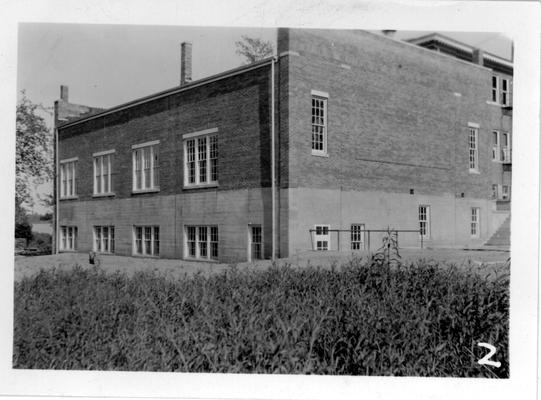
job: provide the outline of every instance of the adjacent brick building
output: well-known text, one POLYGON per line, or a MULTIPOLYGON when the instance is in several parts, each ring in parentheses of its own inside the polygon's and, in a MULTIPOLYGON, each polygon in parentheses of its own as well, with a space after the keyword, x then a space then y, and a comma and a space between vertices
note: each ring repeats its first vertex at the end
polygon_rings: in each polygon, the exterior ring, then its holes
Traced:
MULTIPOLYGON (((181 86, 103 111, 69 104, 66 90, 56 104, 58 179, 58 246, 61 251, 94 251, 124 255, 213 260, 232 262, 275 256, 283 257, 307 250, 361 250, 367 247, 367 231, 388 228, 421 231, 401 236, 402 246, 419 246, 420 240, 433 246, 475 246, 485 244, 509 217, 512 78, 512 63, 437 35, 421 38, 415 43, 406 43, 370 32, 278 29, 278 56, 198 81, 191 81, 191 44, 183 47, 181 86)), ((370 240, 379 241, 377 233, 370 240)))

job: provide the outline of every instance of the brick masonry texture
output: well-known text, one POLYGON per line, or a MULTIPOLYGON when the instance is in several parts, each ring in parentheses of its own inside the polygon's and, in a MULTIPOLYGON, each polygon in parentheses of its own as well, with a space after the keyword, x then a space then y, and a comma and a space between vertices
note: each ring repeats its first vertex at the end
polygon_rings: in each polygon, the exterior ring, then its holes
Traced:
POLYGON ((412 187, 417 193, 444 194, 464 194, 469 197, 486 198, 490 196, 493 169, 500 167, 491 161, 491 131, 503 125, 501 108, 486 103, 491 93, 491 71, 450 57, 436 54, 428 50, 365 32, 350 31, 290 30, 279 34, 279 54, 287 49, 299 53, 281 59, 289 65, 281 68, 288 76, 289 103, 288 107, 289 151, 287 178, 288 187, 316 187, 407 192, 412 187), (329 93, 328 108, 328 157, 311 156, 311 89, 329 93), (468 164, 468 122, 479 123, 479 174, 470 174, 468 164))

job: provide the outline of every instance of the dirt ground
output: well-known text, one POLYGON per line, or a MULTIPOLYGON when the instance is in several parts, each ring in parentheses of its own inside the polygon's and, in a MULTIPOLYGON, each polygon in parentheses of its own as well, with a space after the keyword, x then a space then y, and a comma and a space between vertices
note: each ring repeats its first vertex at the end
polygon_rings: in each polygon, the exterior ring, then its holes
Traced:
MULTIPOLYGON (((232 268, 231 264, 178 260, 128 257, 109 255, 99 255, 100 266, 107 271, 113 272, 118 271, 132 274, 138 271, 154 271, 159 274, 173 278, 177 278, 199 272, 206 274, 219 272, 232 268)), ((420 259, 437 262, 445 261, 465 268, 471 265, 483 274, 506 272, 508 268, 509 251, 504 249, 485 249, 470 250, 458 249, 401 249, 400 254, 403 262, 408 263, 420 259)), ((26 276, 30 276, 36 273, 41 269, 68 269, 78 264, 84 268, 92 268, 87 253, 63 253, 58 255, 35 256, 31 257, 15 256, 15 281, 19 280, 26 276)), ((326 267, 346 263, 355 257, 369 258, 369 253, 349 252, 321 252, 309 251, 296 254, 288 258, 277 260, 278 265, 290 264, 294 266, 303 267, 309 265, 326 267)), ((237 268, 263 269, 271 265, 271 260, 262 260, 252 263, 242 263, 236 264, 237 268)))

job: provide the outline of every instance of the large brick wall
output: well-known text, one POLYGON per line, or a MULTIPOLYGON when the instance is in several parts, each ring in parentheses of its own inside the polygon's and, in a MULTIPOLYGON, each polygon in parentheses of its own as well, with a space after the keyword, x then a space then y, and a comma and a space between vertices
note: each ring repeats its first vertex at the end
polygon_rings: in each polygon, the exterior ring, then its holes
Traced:
POLYGON ((92 153, 114 149, 112 183, 116 199, 147 195, 132 193, 132 145, 159 139, 160 196, 183 192, 183 134, 218 127, 219 166, 219 190, 263 187, 270 186, 270 177, 269 80, 269 67, 262 68, 150 102, 59 130, 59 160, 78 156, 77 193, 80 200, 93 200, 92 153))
POLYGON ((368 32, 303 30, 290 29, 279 32, 278 52, 290 51, 289 56, 281 58, 280 63, 288 63, 282 69, 288 76, 289 105, 288 109, 289 151, 287 178, 288 187, 316 187, 387 191, 405 193, 412 189, 417 193, 455 195, 464 193, 466 197, 489 198, 494 165, 491 160, 491 132, 501 115, 501 109, 486 103, 490 98, 491 70, 368 32), (311 156, 311 89, 329 93, 328 108, 328 157, 311 156), (468 166, 468 122, 479 123, 479 174, 470 174, 468 166))

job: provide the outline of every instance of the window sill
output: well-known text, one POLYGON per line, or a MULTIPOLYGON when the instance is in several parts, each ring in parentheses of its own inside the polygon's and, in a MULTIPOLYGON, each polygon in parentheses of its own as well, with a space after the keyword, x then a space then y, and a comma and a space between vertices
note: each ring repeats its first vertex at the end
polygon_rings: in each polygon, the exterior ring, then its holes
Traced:
POLYGON ((92 197, 98 198, 103 197, 111 197, 115 196, 115 192, 110 192, 106 193, 103 193, 95 194, 94 193, 92 197))
POLYGON ((189 189, 208 188, 214 188, 218 187, 218 183, 216 182, 217 183, 198 184, 193 184, 185 185, 184 184, 183 189, 189 190, 189 189))
POLYGON ((59 249, 58 251, 61 253, 77 253, 77 250, 73 249, 59 249))
POLYGON ((219 263, 219 261, 215 259, 202 258, 198 258, 186 257, 188 258, 183 258, 184 261, 202 262, 211 263, 219 263))
POLYGON ((158 187, 154 188, 144 189, 136 189, 132 190, 132 194, 137 194, 152 193, 159 192, 160 190, 160 188, 158 187))
POLYGON ((78 196, 74 195, 76 196, 68 196, 60 197, 59 200, 74 200, 78 199, 78 196))
MULTIPOLYGON (((132 253, 132 257, 141 258, 145 258, 158 259, 161 257, 158 255, 148 255, 144 254, 132 253)), ((108 253, 111 254, 113 253, 108 253)))
POLYGON ((316 152, 312 151, 311 155, 314 156, 320 157, 329 158, 329 154, 328 153, 316 152))
POLYGON ((480 173, 480 171, 478 170, 469 170, 469 173, 472 174, 479 175, 480 173))
POLYGON ((486 104, 490 105, 495 106, 501 107, 502 105, 500 103, 491 101, 486 101, 486 104))

